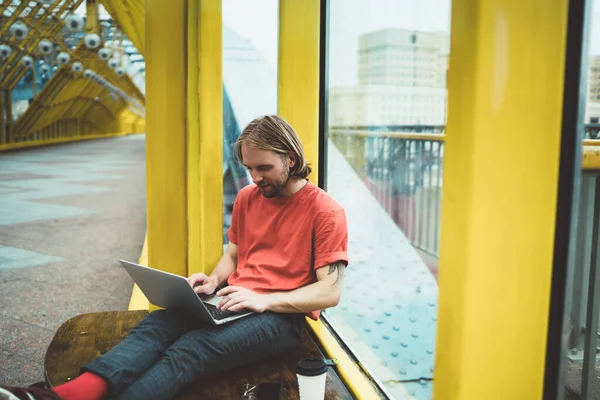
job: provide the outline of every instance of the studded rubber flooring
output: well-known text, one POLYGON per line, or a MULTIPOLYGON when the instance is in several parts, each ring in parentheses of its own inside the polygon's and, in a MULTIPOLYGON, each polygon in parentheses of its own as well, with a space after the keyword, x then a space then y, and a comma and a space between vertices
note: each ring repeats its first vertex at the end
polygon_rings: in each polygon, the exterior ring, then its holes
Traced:
POLYGON ((433 376, 438 287, 435 278, 402 232, 387 214, 334 145, 330 142, 328 153, 328 191, 345 208, 349 230, 349 252, 350 264, 347 268, 341 302, 336 308, 326 311, 325 315, 345 341, 367 367, 385 386, 395 399, 411 399, 426 400, 432 397, 432 381, 433 376))

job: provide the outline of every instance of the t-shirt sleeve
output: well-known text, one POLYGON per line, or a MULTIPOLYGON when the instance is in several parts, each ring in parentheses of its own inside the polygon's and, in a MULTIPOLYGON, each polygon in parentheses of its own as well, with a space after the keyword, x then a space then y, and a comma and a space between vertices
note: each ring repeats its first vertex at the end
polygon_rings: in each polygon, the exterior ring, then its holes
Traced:
POLYGON ((321 213, 316 218, 314 233, 314 270, 338 261, 343 261, 347 266, 348 262, 347 248, 348 246, 348 236, 346 215, 343 208, 340 207, 330 211, 321 213))
POLYGON ((232 214, 231 224, 228 230, 227 234, 230 242, 237 245, 238 243, 238 236, 239 218, 239 210, 240 196, 239 193, 234 202, 232 214))

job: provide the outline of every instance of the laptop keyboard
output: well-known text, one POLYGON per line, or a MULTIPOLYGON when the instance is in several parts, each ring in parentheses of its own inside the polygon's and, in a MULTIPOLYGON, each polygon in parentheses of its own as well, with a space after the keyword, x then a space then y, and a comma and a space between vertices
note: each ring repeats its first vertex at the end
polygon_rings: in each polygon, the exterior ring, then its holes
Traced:
POLYGON ((223 311, 219 310, 213 305, 208 303, 204 303, 204 304, 211 315, 215 320, 220 320, 231 317, 241 315, 237 312, 227 310, 223 311))

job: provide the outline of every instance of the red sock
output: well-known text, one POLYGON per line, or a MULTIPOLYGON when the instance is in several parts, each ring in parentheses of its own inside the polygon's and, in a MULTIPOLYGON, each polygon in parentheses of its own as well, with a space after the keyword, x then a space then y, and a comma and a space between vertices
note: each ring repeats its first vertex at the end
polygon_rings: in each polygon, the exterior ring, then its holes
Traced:
POLYGON ((85 372, 73 380, 58 386, 52 389, 63 399, 66 400, 100 400, 107 392, 109 387, 108 383, 101 377, 89 372, 85 372))

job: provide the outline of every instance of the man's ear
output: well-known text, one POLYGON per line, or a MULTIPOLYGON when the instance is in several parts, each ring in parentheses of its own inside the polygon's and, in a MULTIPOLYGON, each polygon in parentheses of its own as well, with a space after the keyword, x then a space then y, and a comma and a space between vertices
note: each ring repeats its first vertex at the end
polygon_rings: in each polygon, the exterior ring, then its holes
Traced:
POLYGON ((297 158, 295 154, 293 153, 289 153, 288 158, 289 156, 289 166, 290 168, 294 167, 297 161, 297 158))

